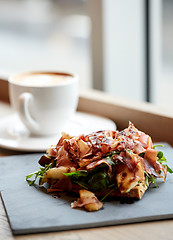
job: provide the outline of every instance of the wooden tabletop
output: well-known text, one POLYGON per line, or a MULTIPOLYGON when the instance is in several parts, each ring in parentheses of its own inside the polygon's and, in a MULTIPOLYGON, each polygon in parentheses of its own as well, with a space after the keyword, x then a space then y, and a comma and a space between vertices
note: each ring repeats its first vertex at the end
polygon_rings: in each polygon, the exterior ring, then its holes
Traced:
MULTIPOLYGON (((129 240, 142 240, 147 239, 158 240, 169 239, 169 240, 173 239, 173 220, 157 221, 142 223, 130 224, 115 226, 95 228, 80 230, 66 231, 49 233, 39 234, 33 234, 18 236, 13 236, 10 228, 4 208, 0 198, 0 240, 3 239, 8 240, 12 239, 21 240, 19 239, 26 240, 32 239, 41 240, 47 240, 51 239, 53 240, 57 239, 62 240, 92 240, 90 239, 99 240, 108 240, 113 239, 124 240, 128 239, 129 240)), ((6 103, 0 102, 0 118, 6 115, 11 114, 11 110, 10 106, 6 103)), ((0 156, 5 156, 17 154, 22 154, 19 152, 17 152, 0 148, 0 156)))

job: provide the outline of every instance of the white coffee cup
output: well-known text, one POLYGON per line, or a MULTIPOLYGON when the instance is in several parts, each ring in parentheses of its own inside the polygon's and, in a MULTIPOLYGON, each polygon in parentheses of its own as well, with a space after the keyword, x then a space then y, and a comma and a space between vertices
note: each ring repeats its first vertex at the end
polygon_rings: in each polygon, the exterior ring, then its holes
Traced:
POLYGON ((72 116, 75 112, 77 107, 78 101, 78 76, 73 74, 58 72, 26 72, 13 75, 9 78, 9 89, 10 101, 13 108, 17 113, 23 123, 32 135, 49 135, 56 134, 62 131, 65 126, 69 123, 72 116))

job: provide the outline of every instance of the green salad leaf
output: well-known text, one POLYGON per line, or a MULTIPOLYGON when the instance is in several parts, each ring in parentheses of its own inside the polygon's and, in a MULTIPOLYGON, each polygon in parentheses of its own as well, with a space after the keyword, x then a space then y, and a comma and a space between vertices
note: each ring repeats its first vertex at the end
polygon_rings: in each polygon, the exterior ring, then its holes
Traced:
POLYGON ((77 172, 68 173, 64 173, 65 176, 70 177, 72 182, 77 184, 85 189, 87 189, 93 191, 103 191, 107 189, 107 188, 110 184, 110 178, 108 174, 102 169, 101 171, 99 167, 96 167, 95 169, 88 171, 84 172, 83 170, 75 171, 77 172))
MULTIPOLYGON (((167 172, 172 173, 173 173, 173 170, 166 164, 167 162, 167 160, 164 155, 162 151, 158 151, 157 156, 158 157, 157 161, 167 168, 167 172)), ((155 179, 157 179, 152 175, 150 174, 145 172, 145 178, 146 184, 149 188, 149 184, 151 183, 155 186, 153 187, 157 187, 157 184, 155 179)), ((163 145, 159 144, 158 145, 154 145, 153 148, 154 150, 157 147, 164 147, 163 145)), ((143 152, 138 155, 144 158, 145 152, 143 152)), ((161 172, 162 171, 158 172, 161 173, 161 172)))
POLYGON ((114 187, 113 189, 112 189, 100 200, 101 202, 105 200, 115 189, 114 187))
POLYGON ((108 156, 106 158, 107 163, 111 165, 111 166, 116 164, 114 162, 114 160, 113 162, 112 157, 108 156))
POLYGON ((71 178, 76 180, 87 176, 88 175, 88 171, 84 170, 79 170, 81 171, 77 171, 68 173, 63 173, 65 176, 70 177, 71 177, 71 178))
MULTIPOLYGON (((172 173, 173 173, 173 170, 166 164, 163 163, 167 163, 167 160, 164 156, 163 152, 162 151, 158 151, 157 156, 158 157, 157 161, 162 164, 162 165, 167 167, 167 172, 172 173)), ((156 145, 154 145, 153 148, 154 149, 157 147, 164 147, 164 145, 160 144, 156 145)), ((145 152, 143 152, 138 155, 144 158, 145 152)))
MULTIPOLYGON (((157 161, 162 164, 162 165, 167 167, 167 172, 172 173, 173 173, 173 170, 166 164, 163 163, 167 163, 167 160, 164 156, 163 152, 162 151, 158 151, 157 158, 158 156, 158 160, 157 161)), ((158 146, 163 146, 161 145, 155 145, 158 146)))
POLYGON ((110 179, 107 173, 103 171, 101 172, 99 172, 94 174, 89 178, 88 183, 88 188, 94 191, 102 191, 106 190, 108 186, 110 183, 110 179))
POLYGON ((155 177, 150 174, 146 172, 144 172, 145 174, 145 182, 148 188, 150 184, 150 183, 154 185, 154 187, 157 187, 157 183, 156 182, 155 177))
POLYGON ((143 158, 144 158, 145 152, 143 152, 138 155, 143 158))
POLYGON ((153 148, 154 149, 157 147, 164 147, 164 145, 160 144, 156 144, 158 145, 154 145, 153 148))
POLYGON ((112 159, 113 155, 119 155, 120 153, 120 151, 116 150, 113 151, 106 154, 106 157, 111 157, 112 159))
POLYGON ((36 171, 26 176, 26 180, 29 184, 31 186, 34 184, 38 177, 39 179, 39 184, 40 184, 44 174, 48 169, 52 168, 53 164, 54 163, 50 163, 50 164, 44 166, 46 167, 40 167, 40 170, 38 171, 36 171), (34 175, 34 179, 32 180, 29 179, 33 177, 34 175))
MULTIPOLYGON (((63 173, 65 176, 70 177, 72 182, 77 184, 85 189, 87 189, 95 192, 100 191, 105 191, 109 186, 111 184, 110 177, 107 172, 108 172, 109 166, 105 163, 103 163, 89 171, 83 170, 81 170, 69 173, 63 173)), ((111 156, 107 156, 106 159, 106 160, 111 166, 115 164, 112 159, 111 156)))
POLYGON ((167 170, 167 172, 172 173, 173 173, 173 170, 167 165, 166 164, 167 170))

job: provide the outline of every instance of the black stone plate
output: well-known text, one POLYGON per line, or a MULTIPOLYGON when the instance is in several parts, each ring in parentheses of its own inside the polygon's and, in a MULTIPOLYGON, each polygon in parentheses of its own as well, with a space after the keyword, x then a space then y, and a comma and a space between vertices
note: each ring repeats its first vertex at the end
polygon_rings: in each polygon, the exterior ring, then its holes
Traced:
MULTIPOLYGON (((52 197, 52 195, 45 193, 44 188, 40 188, 37 186, 29 186, 25 180, 25 176, 34 171, 39 169, 38 161, 41 155, 42 154, 29 154, 24 155, 5 157, 0 157, 0 189, 2 198, 13 234, 23 234, 43 232, 57 231, 96 227, 131 223, 165 219, 169 219, 173 218, 173 174, 168 174, 167 180, 164 184, 163 180, 158 181, 159 188, 151 188, 147 190, 142 199, 131 204, 127 203, 122 204, 120 201, 116 200, 104 202, 104 208, 96 212, 87 212, 81 209, 71 209, 70 204, 76 197, 72 196, 64 195, 59 198, 52 197)), ((173 149, 168 144, 164 144, 165 146, 163 149, 169 165, 173 168, 173 149)))

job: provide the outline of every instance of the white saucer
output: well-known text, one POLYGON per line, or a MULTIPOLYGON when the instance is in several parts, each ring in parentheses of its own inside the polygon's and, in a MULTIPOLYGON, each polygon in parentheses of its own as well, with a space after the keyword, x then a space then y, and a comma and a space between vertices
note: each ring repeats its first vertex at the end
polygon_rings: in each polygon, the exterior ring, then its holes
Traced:
MULTIPOLYGON (((57 143, 61 136, 58 132, 56 135, 45 137, 40 137, 30 136, 28 131, 21 122, 16 115, 11 115, 0 120, 0 147, 7 149, 22 151, 43 152, 49 147, 57 143)), ((74 136, 76 135, 93 133, 91 132, 107 129, 116 130, 116 125, 112 120, 102 117, 90 114, 79 112, 77 112, 69 124, 63 131, 74 136)))

